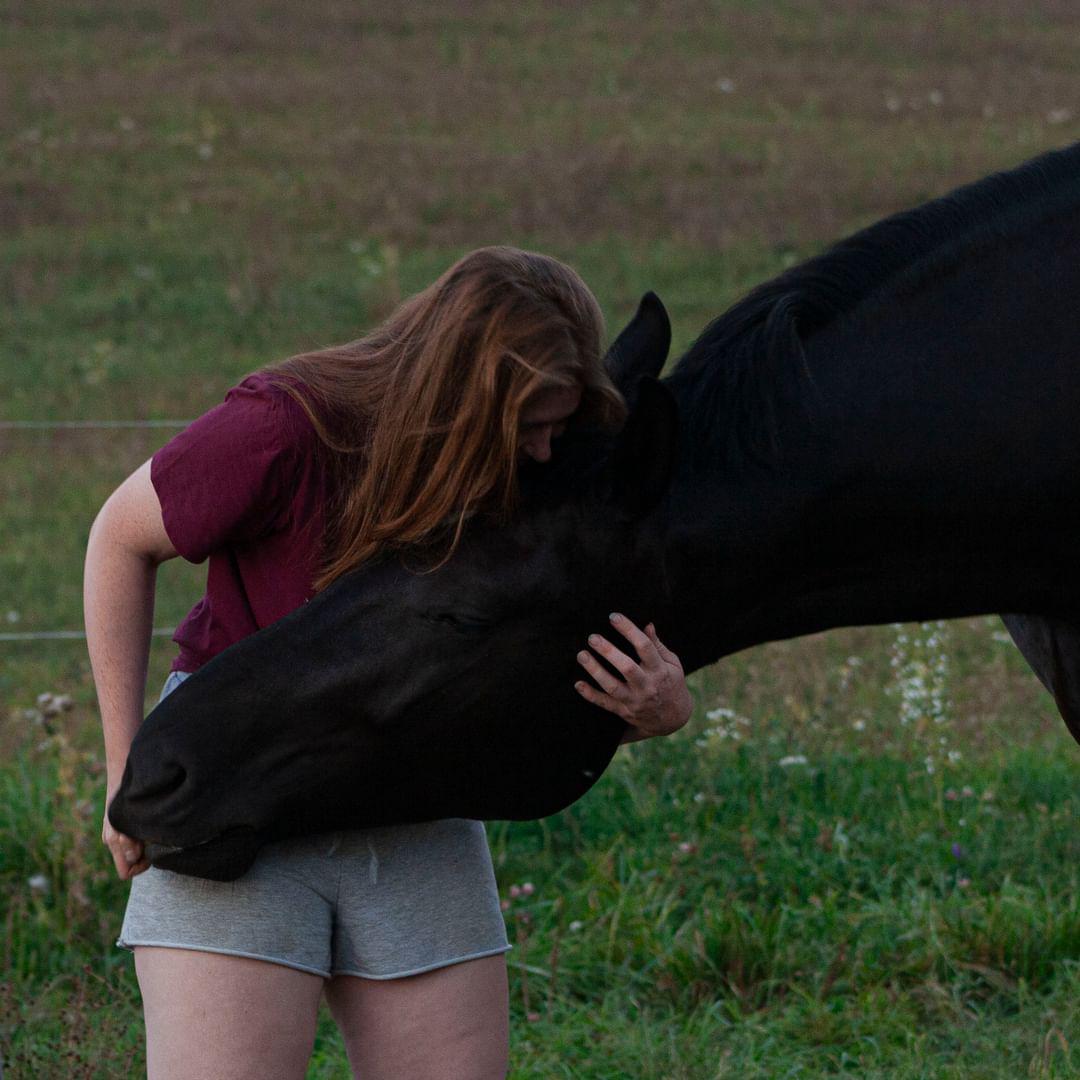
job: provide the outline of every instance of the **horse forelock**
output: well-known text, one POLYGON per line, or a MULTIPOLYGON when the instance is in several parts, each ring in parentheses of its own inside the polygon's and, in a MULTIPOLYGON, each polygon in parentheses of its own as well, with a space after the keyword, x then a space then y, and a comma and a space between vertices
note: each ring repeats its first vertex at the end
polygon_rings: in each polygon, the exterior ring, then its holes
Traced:
POLYGON ((582 498, 594 492, 604 472, 614 440, 612 435, 595 428, 570 429, 552 444, 552 455, 550 461, 543 463, 528 461, 520 465, 518 477, 523 509, 544 508, 582 498))

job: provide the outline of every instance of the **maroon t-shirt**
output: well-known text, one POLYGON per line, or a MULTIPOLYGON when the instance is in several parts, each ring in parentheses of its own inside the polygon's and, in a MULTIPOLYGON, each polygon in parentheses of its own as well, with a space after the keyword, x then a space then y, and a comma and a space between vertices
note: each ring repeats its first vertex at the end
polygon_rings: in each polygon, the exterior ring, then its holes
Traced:
POLYGON ((232 644, 294 610, 313 595, 312 583, 323 527, 327 487, 325 474, 316 461, 317 436, 303 408, 285 391, 268 383, 267 377, 255 373, 228 391, 223 403, 206 412, 153 455, 150 478, 160 500, 166 532, 179 554, 196 564, 209 558, 206 594, 189 612, 172 638, 181 647, 171 670, 193 671, 232 644))

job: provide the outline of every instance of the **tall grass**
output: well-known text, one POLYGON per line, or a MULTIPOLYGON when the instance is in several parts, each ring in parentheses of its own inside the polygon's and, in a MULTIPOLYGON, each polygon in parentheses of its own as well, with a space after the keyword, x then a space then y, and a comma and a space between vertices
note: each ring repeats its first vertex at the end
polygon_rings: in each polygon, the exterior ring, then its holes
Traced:
MULTIPOLYGON (((1075 752, 1063 736, 1033 750, 977 750, 927 770, 923 745, 907 738, 883 752, 880 731, 902 727, 896 693, 885 688, 860 731, 823 724, 797 698, 791 702, 802 723, 782 708, 739 727, 740 738, 720 737, 716 721, 734 717, 761 674, 745 659, 730 664, 725 689, 696 678, 700 714, 689 730, 669 739, 623 748, 609 773, 581 803, 545 821, 488 826, 510 935, 515 1076, 772 1076, 800 1070, 841 1075, 1024 1075, 1067 1075, 1080 1064, 1073 1047, 1080 950, 1080 885, 1075 752)), ((2 944, 7 981, 0 1019, 16 1075, 130 1076, 141 1062, 140 1017, 129 957, 113 947, 126 888, 113 879, 97 846, 103 777, 97 750, 79 747, 91 717, 56 705, 56 696, 21 710, 30 738, 14 761, 0 769, 0 875, 8 900, 2 944)), ((895 654, 895 632, 883 627, 855 666, 850 653, 818 675, 834 693, 853 693, 852 669, 888 667, 895 654)), ((311 1076, 346 1076, 340 1041, 324 1017, 311 1076)), ((952 638, 986 633, 985 619, 954 627, 952 638)))

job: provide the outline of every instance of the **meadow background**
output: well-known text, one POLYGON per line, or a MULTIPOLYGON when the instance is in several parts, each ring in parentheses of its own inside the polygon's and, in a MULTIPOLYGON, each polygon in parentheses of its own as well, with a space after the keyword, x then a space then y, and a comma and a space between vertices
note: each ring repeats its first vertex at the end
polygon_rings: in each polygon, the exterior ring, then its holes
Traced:
MULTIPOLYGON (((7 0, 0 16, 0 421, 178 419, 200 415, 248 370, 293 352, 353 338, 468 249, 497 241, 537 248, 569 260, 593 284, 614 334, 649 287, 662 296, 674 320, 674 356, 740 293, 857 227, 1080 136, 1079 9, 1069 0, 677 2, 249 2, 7 0)), ((513 1077, 1080 1077, 1080 841, 1076 830, 1080 752, 994 616, 937 625, 858 628, 757 648, 693 676, 696 716, 679 736, 622 749, 611 771, 581 803, 546 821, 488 827, 512 936, 513 1077)), ((127 887, 114 879, 99 838, 104 778, 93 685, 83 642, 0 640, 0 1048, 10 1077, 130 1077, 142 1071, 141 1018, 130 956, 113 947, 127 887)), ((0 429, 0 632, 80 630, 82 561, 89 525, 107 494, 172 434, 173 429, 0 429)), ((173 561, 161 568, 155 626, 173 627, 201 594, 205 569, 173 561)), ((347 1077, 341 1042, 324 1016, 309 1077, 347 1077)), ((174 651, 166 635, 153 640, 147 695, 156 698, 174 651)))

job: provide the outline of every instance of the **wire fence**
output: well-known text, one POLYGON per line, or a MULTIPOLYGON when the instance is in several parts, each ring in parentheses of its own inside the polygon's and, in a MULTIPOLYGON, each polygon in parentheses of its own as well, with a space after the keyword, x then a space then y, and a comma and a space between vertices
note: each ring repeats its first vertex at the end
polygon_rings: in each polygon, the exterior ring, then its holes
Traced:
MULTIPOLYGON (((0 421, 0 430, 98 429, 181 428, 193 423, 192 419, 152 419, 148 420, 67 420, 45 421, 28 420, 18 421, 0 421)), ((0 632, 0 642, 86 640, 86 631, 70 630, 53 630, 49 631, 0 632)), ((175 632, 175 628, 153 628, 152 636, 170 636, 175 632)))
MULTIPOLYGON (((86 631, 66 630, 56 630, 58 631, 14 632, 0 632, 0 642, 51 640, 86 640, 86 631)), ((151 632, 153 636, 170 636, 175 632, 175 628, 154 628, 151 632)))
POLYGON ((185 427, 194 421, 187 419, 177 420, 163 419, 161 420, 98 420, 74 421, 70 420, 50 421, 0 421, 0 430, 84 429, 164 428, 185 427))

